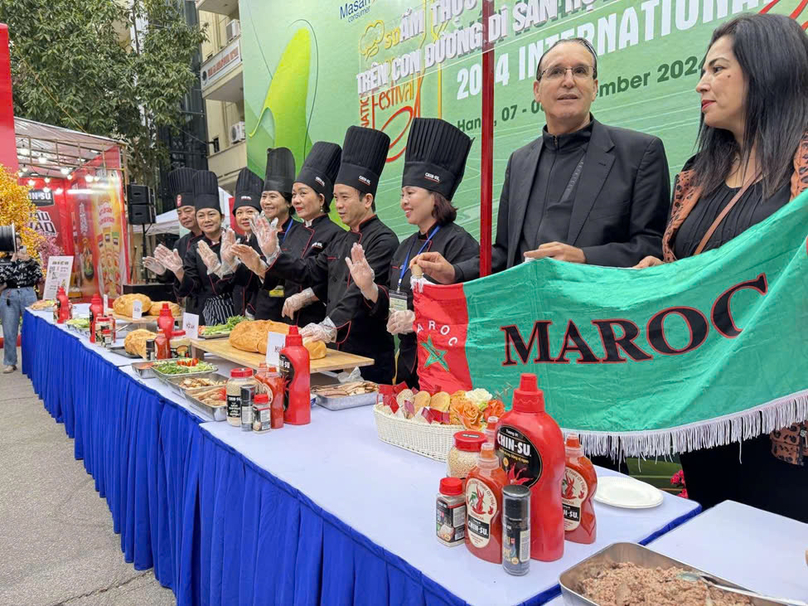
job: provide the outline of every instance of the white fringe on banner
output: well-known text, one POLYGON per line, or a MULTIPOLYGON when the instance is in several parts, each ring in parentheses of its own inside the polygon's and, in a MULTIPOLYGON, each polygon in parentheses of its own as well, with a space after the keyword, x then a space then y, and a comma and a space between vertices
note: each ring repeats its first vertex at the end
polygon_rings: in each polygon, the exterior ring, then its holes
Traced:
POLYGON ((742 412, 668 429, 630 432, 604 432, 563 428, 564 433, 575 432, 579 434, 582 446, 587 455, 608 456, 615 460, 631 457, 653 457, 664 456, 718 446, 750 439, 798 423, 808 421, 808 389, 769 402, 742 412))

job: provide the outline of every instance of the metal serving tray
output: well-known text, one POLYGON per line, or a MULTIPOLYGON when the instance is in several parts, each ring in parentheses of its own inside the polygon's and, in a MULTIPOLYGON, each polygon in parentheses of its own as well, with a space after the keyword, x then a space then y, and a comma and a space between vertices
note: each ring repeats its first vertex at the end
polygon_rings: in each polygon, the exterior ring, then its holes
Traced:
POLYGON ((185 395, 179 384, 182 380, 189 378, 208 378, 218 374, 218 367, 214 367, 213 370, 208 371, 180 374, 182 375, 168 375, 161 373, 156 369, 152 371, 156 377, 171 387, 180 395, 185 395))
POLYGON ((206 388, 197 388, 195 389, 183 390, 187 401, 197 410, 214 421, 223 421, 227 419, 227 407, 226 402, 219 406, 211 406, 195 398, 192 392, 203 392, 206 388))
POLYGON ((143 379, 156 378, 156 375, 153 370, 153 362, 147 361, 137 363, 133 363, 132 366, 133 370, 137 373, 140 378, 143 379))
POLYGON ((107 350, 120 356, 132 359, 138 359, 142 360, 142 357, 139 355, 130 353, 125 351, 125 347, 122 345, 118 346, 108 347, 107 350))
MULTIPOLYGON (((599 606, 597 603, 586 598, 579 593, 581 581, 592 576, 593 570, 598 570, 616 563, 628 562, 644 568, 666 568, 675 567, 690 571, 708 574, 725 586, 741 589, 745 588, 725 580, 713 574, 660 554, 638 544, 632 543, 614 543, 572 567, 561 574, 559 580, 564 602, 569 606, 599 606)), ((782 603, 756 598, 748 598, 756 606, 780 606, 782 603)))
POLYGON ((372 392, 353 396, 333 397, 327 397, 316 395, 316 404, 331 411, 339 411, 357 407, 376 405, 379 392, 372 392))

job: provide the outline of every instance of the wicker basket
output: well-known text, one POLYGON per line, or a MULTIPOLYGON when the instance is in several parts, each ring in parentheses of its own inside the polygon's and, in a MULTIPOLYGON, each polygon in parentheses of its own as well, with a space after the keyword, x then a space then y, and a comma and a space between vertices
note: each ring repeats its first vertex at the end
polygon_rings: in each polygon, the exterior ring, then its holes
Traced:
POLYGON ((465 429, 463 425, 444 425, 421 423, 395 416, 381 411, 381 405, 376 404, 374 411, 378 435, 381 440, 387 443, 439 461, 446 461, 450 450, 453 445, 453 437, 455 433, 465 429))

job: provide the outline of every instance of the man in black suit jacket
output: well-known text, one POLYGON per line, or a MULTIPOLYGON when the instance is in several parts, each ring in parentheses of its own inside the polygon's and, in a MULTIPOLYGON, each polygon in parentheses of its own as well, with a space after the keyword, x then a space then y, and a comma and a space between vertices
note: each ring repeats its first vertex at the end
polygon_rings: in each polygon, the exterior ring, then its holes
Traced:
MULTIPOLYGON (((548 50, 539 61, 533 96, 544 108, 547 123, 540 137, 512 153, 508 163, 499 205, 497 231, 492 256, 492 268, 495 273, 510 268, 526 259, 549 257, 564 261, 629 268, 651 253, 658 255, 667 218, 670 198, 669 170, 663 145, 659 138, 634 131, 604 125, 591 117, 590 108, 598 89, 596 53, 585 39, 561 40, 548 50)), ((437 256, 427 254, 419 256, 418 261, 425 271, 441 282, 450 283, 456 269, 437 256)))

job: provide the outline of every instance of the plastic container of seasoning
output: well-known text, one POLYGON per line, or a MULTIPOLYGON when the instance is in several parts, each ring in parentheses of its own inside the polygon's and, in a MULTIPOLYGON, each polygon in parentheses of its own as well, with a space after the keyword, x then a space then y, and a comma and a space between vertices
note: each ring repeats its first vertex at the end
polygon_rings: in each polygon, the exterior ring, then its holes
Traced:
POLYGON ((436 533, 438 541, 449 548, 464 544, 466 519, 466 511, 465 496, 463 492, 462 480, 460 478, 448 477, 441 480, 436 502, 436 533))
POLYGON ((268 394, 262 393, 255 396, 253 404, 253 431, 257 433, 265 433, 269 431, 271 427, 271 412, 269 402, 268 394))
POLYGON ((109 317, 104 316, 99 316, 95 322, 95 342, 100 345, 106 346, 104 342, 103 337, 104 331, 111 329, 111 325, 109 317))
POLYGON ((530 566, 530 546, 531 542, 530 529, 530 489, 521 485, 508 485, 502 489, 503 499, 502 541, 503 557, 502 561, 503 567, 507 573, 517 576, 522 576, 528 573, 530 566))
POLYGON ((153 361, 157 359, 156 350, 156 345, 155 338, 151 337, 146 340, 146 361, 153 361))
POLYGON ((112 330, 108 328, 102 331, 102 337, 101 342, 104 347, 108 348, 112 347, 113 343, 112 330))
POLYGON ((253 431, 253 409, 254 399, 256 395, 257 383, 250 385, 245 385, 241 387, 241 427, 242 431, 253 431))
POLYGON ((169 359, 171 356, 170 346, 169 341, 163 333, 158 333, 154 340, 156 355, 156 359, 160 360, 165 359, 169 359))
POLYGON ((176 358, 180 358, 189 357, 190 353, 190 339, 186 336, 186 332, 183 329, 172 333, 170 340, 170 345, 171 357, 176 358))
POLYGON ((447 476, 464 480, 473 467, 477 465, 477 456, 480 451, 482 444, 486 442, 486 437, 483 433, 474 431, 461 431, 454 434, 454 444, 449 453, 447 459, 447 476))
POLYGON ((252 369, 244 368, 236 368, 231 371, 231 377, 227 382, 226 386, 227 406, 227 422, 233 426, 241 427, 241 401, 242 387, 249 385, 255 385, 252 369))

